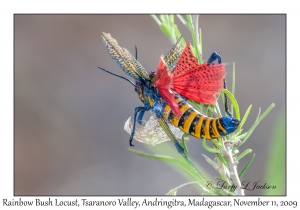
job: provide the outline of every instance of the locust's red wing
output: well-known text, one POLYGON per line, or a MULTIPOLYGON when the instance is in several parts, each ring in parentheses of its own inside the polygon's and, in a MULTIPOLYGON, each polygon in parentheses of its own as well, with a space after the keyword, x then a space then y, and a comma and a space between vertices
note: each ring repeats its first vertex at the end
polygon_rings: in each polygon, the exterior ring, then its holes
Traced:
POLYGON ((187 98, 201 103, 208 104, 214 104, 217 99, 215 96, 223 87, 223 80, 226 74, 225 69, 225 64, 217 64, 209 63, 198 64, 198 60, 193 54, 190 47, 189 42, 184 49, 172 73, 173 77, 171 88, 176 92, 183 96, 187 98))
POLYGON ((158 89, 161 96, 165 99, 175 115, 178 119, 181 115, 179 105, 176 103, 174 91, 187 98, 201 103, 208 104, 214 104, 217 99, 215 95, 218 94, 223 87, 223 80, 226 74, 225 69, 225 64, 217 64, 209 63, 198 64, 198 60, 193 54, 190 47, 190 43, 188 43, 180 56, 172 73, 170 73, 165 63, 162 58, 160 59, 156 76, 154 84, 158 89))
POLYGON ((178 118, 182 115, 181 114, 179 106, 175 99, 175 95, 171 89, 172 82, 173 80, 173 76, 169 71, 167 66, 162 58, 161 58, 159 62, 158 67, 155 78, 154 85, 154 86, 158 88, 158 92, 167 102, 175 116, 178 118))

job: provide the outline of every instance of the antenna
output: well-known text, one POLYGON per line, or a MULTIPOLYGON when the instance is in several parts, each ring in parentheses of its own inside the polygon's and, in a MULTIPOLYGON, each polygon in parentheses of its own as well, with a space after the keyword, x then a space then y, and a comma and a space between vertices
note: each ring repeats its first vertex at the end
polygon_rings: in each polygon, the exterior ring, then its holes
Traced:
POLYGON ((132 81, 122 76, 109 71, 103 68, 99 67, 98 68, 100 69, 115 76, 119 77, 128 81, 129 82, 134 86, 136 86, 132 81))

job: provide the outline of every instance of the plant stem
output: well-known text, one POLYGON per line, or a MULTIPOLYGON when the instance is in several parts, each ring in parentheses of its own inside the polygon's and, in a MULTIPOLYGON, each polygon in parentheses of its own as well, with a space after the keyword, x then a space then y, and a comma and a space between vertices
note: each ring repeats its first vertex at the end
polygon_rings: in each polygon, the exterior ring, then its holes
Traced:
POLYGON ((234 146, 237 142, 238 141, 228 141, 227 140, 225 148, 226 147, 225 155, 227 158, 230 170, 230 176, 234 185, 237 186, 235 193, 236 195, 240 195, 244 196, 244 189, 241 188, 241 184, 237 170, 237 168, 238 162, 234 160, 232 153, 233 150, 232 150, 234 146))

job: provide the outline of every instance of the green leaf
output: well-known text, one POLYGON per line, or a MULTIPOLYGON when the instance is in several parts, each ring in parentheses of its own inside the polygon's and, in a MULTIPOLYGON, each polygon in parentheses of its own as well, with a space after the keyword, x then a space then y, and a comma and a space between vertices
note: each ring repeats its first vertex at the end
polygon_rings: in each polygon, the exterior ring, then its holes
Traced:
POLYGON ((192 24, 193 22, 192 15, 191 14, 187 14, 186 17, 189 24, 190 25, 194 25, 192 24))
POLYGON ((256 119, 255 122, 257 122, 260 116, 261 110, 261 108, 259 108, 259 111, 256 119))
MULTIPOLYGON (((178 40, 181 36, 181 34, 177 26, 178 25, 174 25, 174 29, 176 36, 176 37, 178 40)), ((184 48, 186 45, 186 43, 183 37, 182 37, 180 41, 181 46, 184 48)))
POLYGON ((151 159, 157 160, 165 162, 168 162, 179 166, 183 168, 184 168, 186 164, 183 162, 178 160, 178 159, 168 156, 161 155, 155 154, 151 154, 147 153, 137 150, 130 148, 129 147, 129 151, 139 156, 144 157, 151 159))
POLYGON ((190 30, 191 30, 189 23, 180 15, 177 15, 177 16, 182 23, 190 30))
POLYGON ((169 15, 160 15, 160 20, 161 18, 162 22, 168 25, 169 25, 168 16, 169 15))
POLYGON ((169 29, 169 26, 167 24, 163 23, 160 25, 161 32, 162 31, 168 38, 172 39, 172 35, 169 29))
MULTIPOLYGON (((174 150, 174 145, 169 142, 167 142, 154 146, 147 145, 145 144, 140 145, 150 151, 147 153, 155 154, 159 154, 167 156, 170 156, 185 163, 186 164, 181 158, 180 152, 179 154, 175 148, 174 150)), ((185 180, 192 181, 198 180, 191 176, 179 167, 176 166, 176 165, 169 163, 166 162, 167 166, 168 165, 175 170, 174 173, 179 173, 177 174, 181 175, 185 180)), ((204 177, 208 177, 208 175, 204 168, 202 166, 198 165, 195 163, 197 168, 202 172, 203 172, 204 177)), ((200 191, 199 188, 195 188, 196 191, 197 189, 198 194, 202 194, 203 192, 204 191, 200 191)))
POLYGON ((247 119, 252 107, 252 105, 250 105, 246 111, 244 116, 239 125, 237 131, 238 135, 240 132, 241 134, 242 128, 247 119))
POLYGON ((199 29, 194 29, 192 15, 186 15, 190 28, 190 30, 192 37, 194 48, 194 50, 193 51, 195 56, 197 57, 199 63, 200 59, 201 61, 201 56, 199 50, 199 48, 197 44, 198 43, 197 38, 195 33, 196 32, 194 31, 199 29))
POLYGON ((252 149, 246 149, 245 151, 240 154, 237 158, 237 162, 238 161, 246 155, 252 152, 252 149))
POLYGON ((189 158, 184 151, 184 150, 179 143, 172 132, 171 131, 169 127, 166 123, 162 118, 159 118, 158 120, 160 125, 168 136, 171 139, 175 146, 178 151, 184 159, 188 164, 191 170, 193 170, 193 171, 203 183, 206 183, 206 181, 204 177, 198 170, 189 158), (179 149, 178 147, 181 147, 180 149, 183 149, 183 151, 184 152, 179 151, 179 149))
POLYGON ((202 112, 202 111, 201 107, 199 103, 192 100, 188 100, 189 103, 200 112, 202 112))
POLYGON ((182 136, 182 138, 180 144, 184 149, 184 151, 187 157, 188 155, 189 157, 187 145, 186 144, 185 137, 188 137, 189 135, 184 133, 182 136))
POLYGON ((159 26, 161 25, 161 21, 158 19, 156 15, 152 14, 151 16, 154 20, 159 26))
MULTIPOLYGON (((156 154, 150 154, 146 153, 136 150, 130 148, 129 151, 133 153, 142 157, 146 157, 147 158, 161 161, 169 163, 175 165, 179 167, 183 170, 185 171, 191 176, 199 180, 199 176, 195 173, 194 174, 194 170, 191 170, 190 166, 188 164, 177 159, 169 156, 160 155, 156 154)), ((200 180, 202 180, 201 178, 200 180)))
POLYGON ((241 171, 239 174, 239 175, 240 180, 245 173, 253 161, 255 157, 255 153, 254 153, 250 160, 249 160, 245 166, 241 171))
POLYGON ((175 24, 174 23, 174 15, 172 14, 170 15, 169 16, 169 20, 171 25, 175 24))
POLYGON ((199 49, 200 53, 201 57, 200 55, 200 60, 198 61, 200 65, 201 64, 203 63, 202 56, 202 31, 200 27, 199 29, 199 49))
MULTIPOLYGON (((236 139, 243 139, 247 134, 248 133, 244 133, 238 136, 236 136, 236 139)), ((240 144, 241 146, 241 143, 240 144)))
POLYGON ((221 163, 227 167, 228 170, 229 168, 228 160, 221 154, 219 153, 217 154, 216 154, 218 158, 221 162, 221 163))
POLYGON ((258 114, 258 116, 255 122, 249 130, 245 135, 245 136, 240 143, 240 145, 241 145, 246 142, 246 141, 252 133, 256 127, 269 112, 274 108, 275 104, 273 104, 275 103, 271 104, 267 110, 260 116, 258 114))
POLYGON ((216 153, 220 153, 222 152, 218 149, 214 148, 208 146, 206 142, 207 141, 206 138, 203 138, 202 144, 204 149, 211 153, 218 154, 216 153))
POLYGON ((226 95, 230 100, 234 107, 235 111, 236 119, 239 120, 240 120, 240 115, 239 106, 234 96, 226 89, 222 89, 222 93, 225 94, 226 94, 226 95))
POLYGON ((192 177, 200 182, 201 187, 205 190, 206 193, 210 194, 214 194, 221 195, 221 194, 218 189, 213 189, 215 188, 209 189, 207 187, 207 183, 205 179, 203 178, 201 174, 195 172, 194 168, 192 167, 188 164, 172 157, 168 156, 161 155, 155 154, 154 155, 146 153, 136 150, 129 148, 129 151, 137 155, 148 158, 165 162, 178 167, 180 168, 192 177))

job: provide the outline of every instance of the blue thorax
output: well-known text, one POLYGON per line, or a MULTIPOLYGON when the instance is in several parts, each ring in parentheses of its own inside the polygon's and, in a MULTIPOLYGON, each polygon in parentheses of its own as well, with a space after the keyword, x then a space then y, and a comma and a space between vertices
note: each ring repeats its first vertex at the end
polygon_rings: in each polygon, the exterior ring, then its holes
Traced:
POLYGON ((148 110, 152 109, 152 110, 156 115, 158 118, 162 117, 163 113, 163 109, 166 103, 166 102, 158 93, 158 89, 152 86, 150 82, 147 84, 144 82, 142 82, 136 81, 136 92, 137 92, 140 99, 143 103, 146 110, 148 110))

